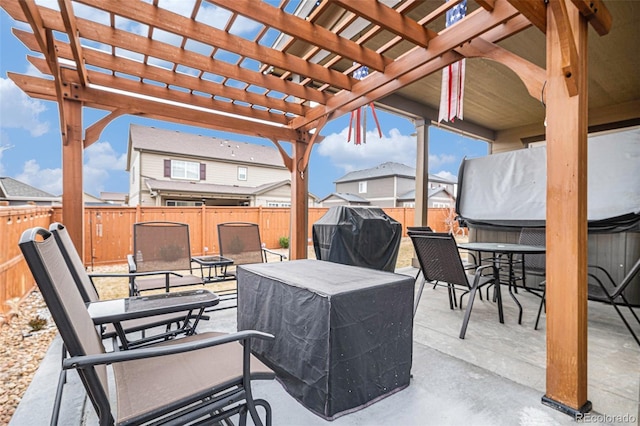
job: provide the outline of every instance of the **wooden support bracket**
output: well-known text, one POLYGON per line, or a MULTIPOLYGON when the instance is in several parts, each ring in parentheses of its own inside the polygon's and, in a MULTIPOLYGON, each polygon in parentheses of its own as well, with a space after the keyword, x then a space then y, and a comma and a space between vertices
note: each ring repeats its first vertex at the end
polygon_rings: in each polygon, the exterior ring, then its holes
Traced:
POLYGON ((289 172, 293 172, 293 160, 291 156, 289 156, 280 143, 276 138, 269 138, 274 144, 278 150, 289 172))
POLYGON ((578 75, 578 62, 579 60, 575 41, 569 20, 568 12, 564 1, 560 0, 550 0, 549 5, 552 11, 557 28, 560 42, 562 61, 562 70, 569 95, 572 97, 578 95, 578 87, 577 83, 578 75))
POLYGON ((85 130, 85 135, 83 143, 84 148, 88 147, 99 139, 100 135, 106 126, 112 121, 116 118, 122 115, 128 114, 132 114, 132 112, 128 110, 124 109, 117 109, 112 111, 106 116, 96 122, 90 126, 85 130))
POLYGON ((301 175, 304 180, 304 173, 308 166, 309 160, 312 150, 313 146, 316 142, 322 129, 326 124, 328 120, 328 116, 326 115, 319 119, 315 128, 315 132, 311 136, 310 140, 307 144, 303 157, 299 159, 296 165, 297 170, 301 175))

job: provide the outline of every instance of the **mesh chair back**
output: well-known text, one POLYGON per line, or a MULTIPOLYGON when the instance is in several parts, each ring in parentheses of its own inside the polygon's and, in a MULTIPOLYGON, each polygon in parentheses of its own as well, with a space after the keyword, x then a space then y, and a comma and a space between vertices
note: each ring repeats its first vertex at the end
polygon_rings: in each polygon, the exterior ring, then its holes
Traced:
POLYGON ((50 225, 49 230, 54 236, 63 257, 69 266, 70 272, 76 282, 81 295, 85 303, 93 302, 99 300, 99 296, 84 267, 84 265, 67 231, 65 226, 59 223, 54 223, 50 225))
MULTIPOLYGON (((52 234, 43 228, 31 228, 22 234, 19 245, 59 331, 66 348, 71 356, 92 355, 105 352, 101 340, 91 319, 69 269, 52 234)), ((110 416, 110 408, 108 396, 108 387, 106 367, 102 365, 77 370, 97 412, 101 417, 110 416)))
POLYGON ((432 233, 433 231, 432 227, 426 226, 413 226, 411 227, 407 227, 407 232, 410 236, 411 233, 426 233, 424 232, 432 233))
MULTIPOLYGON (((519 243, 521 244, 537 246, 546 246, 546 232, 544 228, 522 228, 519 239, 519 243)), ((531 272, 540 275, 544 275, 546 271, 546 254, 527 254, 525 257, 525 267, 527 272, 531 272)))
POLYGON ((440 281, 469 287, 466 275, 454 237, 452 235, 444 233, 436 233, 420 232, 420 233, 409 233, 411 239, 424 276, 427 281, 440 281))
POLYGON ((133 254, 135 259, 137 272, 188 270, 191 271, 191 259, 189 229, 188 224, 171 222, 142 222, 134 224, 134 250, 133 254))
POLYGON ((235 265, 259 263, 263 263, 264 259, 258 225, 254 223, 240 222, 229 222, 217 224, 220 251, 220 255, 232 259, 235 265))

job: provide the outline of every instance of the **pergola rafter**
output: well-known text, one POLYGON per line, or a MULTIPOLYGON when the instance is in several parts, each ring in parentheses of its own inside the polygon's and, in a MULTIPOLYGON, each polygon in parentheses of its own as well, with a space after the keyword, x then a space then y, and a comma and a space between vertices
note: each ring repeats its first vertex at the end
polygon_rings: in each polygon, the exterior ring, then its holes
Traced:
MULTIPOLYGON (((390 1, 302 0, 197 0, 190 2, 90 0, 58 0, 58 10, 37 5, 34 0, 0 0, 0 6, 15 20, 29 24, 33 33, 14 29, 14 33, 30 50, 43 57, 29 56, 29 61, 53 79, 9 73, 9 78, 31 97, 57 102, 63 138, 63 219, 80 253, 83 249, 82 150, 99 139, 100 132, 116 117, 131 114, 195 126, 263 137, 274 142, 291 174, 292 194, 290 249, 292 259, 307 257, 307 224, 308 162, 314 145, 322 140, 319 132, 328 121, 361 106, 393 96, 393 106, 422 104, 425 110, 434 111, 439 103, 439 79, 430 77, 449 64, 466 57, 472 72, 475 60, 482 65, 474 70, 491 70, 471 79, 464 111, 468 126, 451 123, 448 128, 479 128, 483 135, 512 134, 518 144, 523 138, 546 133, 542 124, 547 111, 554 111, 545 138, 567 150, 549 149, 548 216, 554 216, 550 228, 571 230, 561 244, 555 235, 547 234, 547 250, 556 257, 548 263, 548 330, 554 330, 548 341, 548 371, 564 373, 547 382, 547 398, 570 413, 586 408, 586 295, 579 285, 586 276, 584 243, 586 224, 586 131, 589 124, 587 82, 587 30, 589 23, 600 36, 609 32, 613 17, 601 0, 469 0, 469 13, 452 27, 445 28, 445 13, 462 0, 441 1, 405 0, 390 1), (107 111, 106 116, 85 129, 82 122, 82 106, 107 111), (557 315, 562 299, 571 299, 571 317, 557 315), (352 72, 363 64, 372 70, 362 81, 352 77, 352 72), (535 32, 526 41, 516 35, 533 25, 535 32), (292 155, 281 144, 290 142, 292 155), (489 88, 474 83, 481 79, 489 88), (566 283, 565 287, 554 286, 554 282, 566 283)), ((594 102, 594 111, 605 111, 598 125, 639 121, 637 79, 627 77, 629 87, 620 87, 616 78, 594 102)), ((632 2, 616 2, 616 8, 637 13, 632 2)), ((596 88, 603 86, 601 69, 596 70, 596 88)), ((431 121, 410 111, 419 122, 431 121)), ((637 72, 625 62, 624 72, 637 72)))

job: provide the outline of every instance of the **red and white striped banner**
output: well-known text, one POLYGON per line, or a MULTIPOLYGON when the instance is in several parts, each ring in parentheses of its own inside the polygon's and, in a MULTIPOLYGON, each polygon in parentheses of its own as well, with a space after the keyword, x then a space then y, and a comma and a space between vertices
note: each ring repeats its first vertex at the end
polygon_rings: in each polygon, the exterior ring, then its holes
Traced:
MULTIPOLYGON (((439 113, 438 122, 445 120, 446 121, 453 122, 456 118, 463 119, 463 104, 464 90, 465 68, 465 59, 462 60, 443 68, 440 106, 439 113)), ((448 27, 463 18, 466 14, 466 0, 465 0, 448 10, 446 16, 446 26, 448 27)))

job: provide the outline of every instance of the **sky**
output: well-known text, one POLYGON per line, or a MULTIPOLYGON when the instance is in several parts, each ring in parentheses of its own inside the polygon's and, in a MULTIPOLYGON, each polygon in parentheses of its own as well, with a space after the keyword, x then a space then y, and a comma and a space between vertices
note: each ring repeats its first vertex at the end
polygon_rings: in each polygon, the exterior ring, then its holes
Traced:
MULTIPOLYGON (((39 72, 27 61, 26 54, 34 54, 12 35, 11 28, 17 24, 0 8, 0 176, 8 176, 58 196, 62 193, 61 142, 57 104, 28 97, 7 77, 7 72, 40 76, 39 72)), ((335 191, 335 181, 349 172, 377 166, 383 162, 392 161, 416 167, 416 130, 412 121, 401 116, 377 110, 383 137, 379 137, 370 110, 367 110, 367 144, 356 145, 348 141, 349 113, 327 123, 320 133, 325 139, 313 148, 309 165, 309 191, 321 199, 335 191)), ((135 124, 273 146, 269 140, 126 115, 119 117, 107 126, 98 140, 84 151, 84 191, 97 197, 101 192, 128 192, 129 178, 126 165, 129 125, 135 124)), ((462 159, 488 155, 488 143, 444 130, 432 125, 429 129, 429 173, 455 180, 462 159)), ((85 129, 106 115, 105 111, 83 108, 83 124, 85 129)), ((284 143, 286 149, 290 144, 284 143)))

